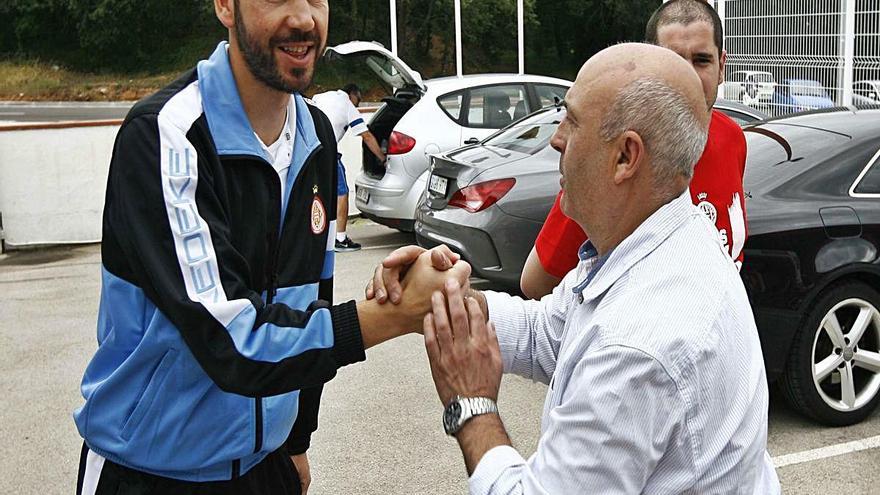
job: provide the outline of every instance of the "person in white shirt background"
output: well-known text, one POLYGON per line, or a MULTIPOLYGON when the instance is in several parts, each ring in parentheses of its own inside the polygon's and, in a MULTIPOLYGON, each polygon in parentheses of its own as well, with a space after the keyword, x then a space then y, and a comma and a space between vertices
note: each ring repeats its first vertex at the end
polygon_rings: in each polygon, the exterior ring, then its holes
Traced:
MULTIPOLYGON (((362 100, 362 94, 358 86, 354 84, 348 84, 340 90, 330 91, 317 94, 312 97, 313 103, 327 115, 334 129, 337 143, 342 139, 346 132, 350 130, 362 138, 364 142, 381 163, 385 162, 386 156, 373 135, 369 130, 357 108, 362 100)), ((338 164, 339 172, 337 198, 337 228, 335 250, 340 252, 360 250, 361 245, 353 241, 348 237, 346 232, 349 207, 348 202, 349 198, 344 165, 339 154, 338 164)))
MULTIPOLYGON (((472 494, 691 493, 780 494, 781 488, 767 450, 768 391, 759 339, 749 303, 735 264, 719 244, 714 227, 690 201, 687 187, 707 139, 709 116, 698 76, 688 63, 671 51, 654 45, 622 44, 604 50, 587 61, 566 97, 566 115, 550 144, 559 151, 564 213, 592 235, 579 251, 581 261, 548 296, 537 302, 490 291, 478 292, 453 282, 433 295, 433 311, 425 317, 424 334, 431 372, 444 409, 443 428, 456 438, 463 453, 472 494), (527 460, 513 448, 495 404, 503 372, 515 373, 549 385, 537 451, 527 460)), ((400 303, 399 273, 422 252, 417 246, 394 251, 376 271, 366 296, 400 303)))

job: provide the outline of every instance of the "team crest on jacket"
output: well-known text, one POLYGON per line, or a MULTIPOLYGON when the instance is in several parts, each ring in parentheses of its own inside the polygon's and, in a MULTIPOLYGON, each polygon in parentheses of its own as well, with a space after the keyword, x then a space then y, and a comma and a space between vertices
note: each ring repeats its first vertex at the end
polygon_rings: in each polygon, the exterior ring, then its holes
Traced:
POLYGON ((717 216, 717 211, 714 205, 710 202, 706 200, 708 194, 704 192, 697 195, 697 199, 701 201, 696 205, 709 219, 713 225, 716 224, 717 216))
POLYGON ((317 195, 318 191, 318 187, 316 184, 313 188, 314 197, 311 210, 310 221, 311 229, 314 234, 318 235, 324 232, 327 226, 327 219, 326 210, 319 196, 317 195))

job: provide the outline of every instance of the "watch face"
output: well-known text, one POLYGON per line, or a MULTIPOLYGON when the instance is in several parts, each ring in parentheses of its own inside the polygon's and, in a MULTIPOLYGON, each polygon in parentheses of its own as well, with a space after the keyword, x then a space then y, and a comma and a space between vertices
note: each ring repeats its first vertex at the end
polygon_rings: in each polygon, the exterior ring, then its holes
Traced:
POLYGON ((453 431, 456 427, 461 416, 462 410, 461 405, 456 401, 451 402, 444 412, 443 423, 444 421, 444 427, 447 432, 453 431))

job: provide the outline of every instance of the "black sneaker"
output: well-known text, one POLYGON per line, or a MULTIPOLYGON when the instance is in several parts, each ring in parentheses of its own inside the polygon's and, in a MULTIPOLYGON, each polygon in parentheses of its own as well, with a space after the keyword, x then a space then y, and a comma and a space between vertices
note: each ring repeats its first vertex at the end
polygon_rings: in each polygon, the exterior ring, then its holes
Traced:
POLYGON ((350 237, 347 237, 342 241, 335 240, 335 252, 349 252, 356 251, 361 249, 361 244, 355 242, 350 239, 350 237))

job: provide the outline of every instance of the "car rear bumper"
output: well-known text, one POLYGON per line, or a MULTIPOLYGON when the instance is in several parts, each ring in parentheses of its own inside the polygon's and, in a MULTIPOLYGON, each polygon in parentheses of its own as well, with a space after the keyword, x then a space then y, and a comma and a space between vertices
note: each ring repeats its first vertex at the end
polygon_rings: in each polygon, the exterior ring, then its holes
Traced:
MULTIPOLYGON (((441 210, 433 210, 423 204, 417 209, 414 229, 417 243, 421 246, 430 248, 441 244, 445 244, 461 255, 463 259, 471 264, 474 275, 509 288, 517 289, 523 264, 534 239, 529 240, 520 231, 534 229, 511 229, 512 222, 521 227, 524 220, 513 218, 497 208, 490 208, 480 213, 470 213, 458 208, 448 208, 441 210), (510 240, 511 233, 516 233, 520 244, 513 245, 510 240)), ((535 230, 536 236, 540 225, 535 230)))
POLYGON ((394 227, 401 223, 406 223, 412 226, 415 208, 424 189, 424 181, 407 176, 400 176, 388 171, 383 178, 377 179, 362 173, 356 178, 354 195, 357 208, 361 211, 364 217, 372 219, 380 223, 394 227))

